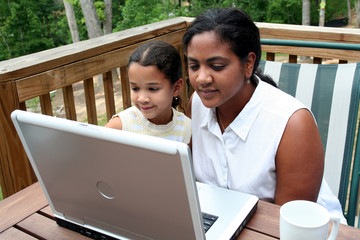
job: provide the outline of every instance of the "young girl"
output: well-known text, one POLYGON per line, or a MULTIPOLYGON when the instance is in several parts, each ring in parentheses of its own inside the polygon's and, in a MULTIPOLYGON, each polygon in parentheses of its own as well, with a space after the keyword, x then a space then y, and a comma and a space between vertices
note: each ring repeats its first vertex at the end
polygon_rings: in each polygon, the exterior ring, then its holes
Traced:
POLYGON ((273 81, 261 75, 257 70, 261 56, 260 34, 257 27, 247 14, 238 8, 209 10, 195 19, 183 37, 183 42, 187 56, 190 82, 195 90, 188 109, 192 119, 192 150, 195 175, 198 181, 256 195, 261 199, 281 205, 294 199, 306 199, 323 205, 331 212, 338 213, 345 224, 340 204, 323 179, 324 154, 320 136, 317 126, 310 110, 296 99, 274 87, 273 81))
POLYGON ((177 50, 171 45, 162 41, 152 41, 136 49, 129 58, 128 73, 131 90, 131 98, 133 106, 113 116, 111 120, 104 126, 159 137, 182 142, 189 144, 191 136, 191 120, 183 114, 175 109, 180 103, 179 95, 183 85, 181 59, 177 50))

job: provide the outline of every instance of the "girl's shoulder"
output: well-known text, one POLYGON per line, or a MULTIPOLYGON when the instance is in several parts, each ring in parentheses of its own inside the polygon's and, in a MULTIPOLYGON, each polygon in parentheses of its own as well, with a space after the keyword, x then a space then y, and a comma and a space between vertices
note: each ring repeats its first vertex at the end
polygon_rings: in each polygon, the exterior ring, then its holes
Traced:
POLYGON ((176 117, 186 118, 187 119, 191 119, 185 115, 186 114, 173 108, 173 112, 176 117))
POLYGON ((119 112, 117 115, 122 116, 133 114, 137 114, 135 113, 138 111, 136 107, 135 106, 131 106, 131 107, 125 109, 119 112))
POLYGON ((185 125, 191 125, 191 119, 182 112, 179 111, 173 108, 174 117, 173 120, 179 122, 184 122, 185 125))

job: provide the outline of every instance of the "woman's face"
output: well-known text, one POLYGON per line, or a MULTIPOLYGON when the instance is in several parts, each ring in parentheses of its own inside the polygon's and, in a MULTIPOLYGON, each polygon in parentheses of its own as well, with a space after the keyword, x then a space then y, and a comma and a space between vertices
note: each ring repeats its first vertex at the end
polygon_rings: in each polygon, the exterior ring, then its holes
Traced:
POLYGON ((200 97, 205 106, 211 108, 217 107, 229 102, 229 103, 236 102, 239 98, 241 99, 243 89, 247 79, 251 76, 253 66, 249 68, 248 64, 241 62, 237 55, 232 50, 228 44, 220 41, 217 35, 213 32, 205 32, 193 36, 189 44, 187 49, 189 78, 192 85, 200 97))

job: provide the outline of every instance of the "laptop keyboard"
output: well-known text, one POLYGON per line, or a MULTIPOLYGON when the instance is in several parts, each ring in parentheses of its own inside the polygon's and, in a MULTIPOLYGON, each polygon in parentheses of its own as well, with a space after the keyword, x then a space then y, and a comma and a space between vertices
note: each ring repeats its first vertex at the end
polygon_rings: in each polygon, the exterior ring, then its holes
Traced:
POLYGON ((209 229, 214 223, 218 218, 217 216, 209 214, 202 212, 204 227, 205 232, 207 232, 209 229))

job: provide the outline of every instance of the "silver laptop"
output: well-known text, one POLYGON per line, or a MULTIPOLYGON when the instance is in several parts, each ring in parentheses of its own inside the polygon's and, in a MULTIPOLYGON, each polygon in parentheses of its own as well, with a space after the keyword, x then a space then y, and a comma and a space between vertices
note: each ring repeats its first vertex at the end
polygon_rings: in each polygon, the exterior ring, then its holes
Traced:
POLYGON ((237 237, 256 210, 258 198, 251 195, 198 183, 197 184, 193 175, 190 150, 186 144, 154 137, 117 130, 19 110, 15 110, 11 116, 30 161, 59 225, 81 233, 95 239, 220 239, 229 239, 237 237))

